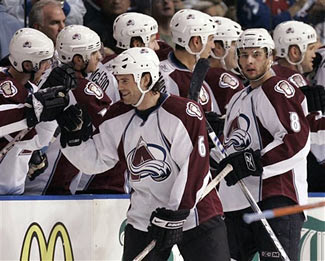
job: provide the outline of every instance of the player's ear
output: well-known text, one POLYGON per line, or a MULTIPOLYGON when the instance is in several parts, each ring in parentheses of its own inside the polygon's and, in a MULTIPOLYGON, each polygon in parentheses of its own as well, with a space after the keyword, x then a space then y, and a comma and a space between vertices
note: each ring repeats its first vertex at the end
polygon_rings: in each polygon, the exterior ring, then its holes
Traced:
POLYGON ((145 87, 145 89, 149 89, 148 88, 151 82, 151 77, 149 73, 145 73, 142 75, 141 82, 141 86, 145 87))

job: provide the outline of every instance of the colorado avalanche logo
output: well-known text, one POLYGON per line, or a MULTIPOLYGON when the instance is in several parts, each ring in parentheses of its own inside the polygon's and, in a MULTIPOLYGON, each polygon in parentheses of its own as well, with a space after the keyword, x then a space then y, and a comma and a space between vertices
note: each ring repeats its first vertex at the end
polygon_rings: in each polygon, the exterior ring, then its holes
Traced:
POLYGON ((291 27, 289 27, 286 31, 287 34, 292 33, 294 33, 294 29, 291 27))
POLYGON ((134 20, 131 19, 127 21, 126 26, 131 26, 135 25, 135 24, 134 20))
POLYGON ((17 88, 13 85, 12 81, 4 81, 4 82, 0 84, 0 94, 2 94, 5 98, 9 98, 15 96, 18 92, 17 88))
POLYGON ((189 116, 196 117, 200 120, 204 119, 203 118, 202 112, 201 111, 199 107, 199 106, 192 102, 188 102, 187 105, 186 112, 189 116))
POLYGON ((23 48, 31 48, 32 46, 31 42, 30 41, 26 41, 25 43, 24 41, 23 48))
POLYGON ((150 176, 153 180, 158 182, 162 181, 166 179, 170 176, 171 171, 171 167, 166 161, 166 151, 161 147, 155 144, 147 144, 141 136, 136 147, 136 148, 130 151, 127 156, 127 162, 131 175, 131 181, 139 181, 143 178, 150 176))
POLYGON ((186 18, 187 20, 191 19, 195 19, 195 16, 193 14, 189 14, 186 18))
POLYGON ((298 87, 302 87, 307 85, 307 83, 303 77, 301 77, 303 76, 299 74, 296 74, 292 75, 290 78, 289 76, 289 81, 298 87))
POLYGON ((97 85, 95 83, 89 82, 88 82, 84 90, 84 92, 88 95, 93 95, 98 99, 102 99, 104 96, 103 90, 97 85))
POLYGON ((140 50, 140 52, 141 54, 148 53, 150 52, 148 50, 143 48, 143 49, 140 50))
POLYGON ((228 88, 235 89, 239 86, 239 82, 236 78, 231 75, 227 73, 223 73, 220 78, 219 83, 219 84, 221 88, 228 88))
POLYGON ((77 33, 73 35, 72 38, 74 40, 80 40, 81 39, 81 35, 77 33))
POLYGON ((283 94, 288 98, 294 97, 295 91, 294 87, 290 85, 287 81, 282 80, 281 82, 280 80, 274 88, 275 91, 283 94))
POLYGON ((250 122, 249 118, 245 115, 244 114, 240 114, 239 116, 232 121, 231 125, 227 134, 227 137, 224 142, 225 144, 225 148, 228 148, 232 146, 237 151, 241 151, 246 149, 251 143, 251 137, 248 132, 250 126, 250 122))

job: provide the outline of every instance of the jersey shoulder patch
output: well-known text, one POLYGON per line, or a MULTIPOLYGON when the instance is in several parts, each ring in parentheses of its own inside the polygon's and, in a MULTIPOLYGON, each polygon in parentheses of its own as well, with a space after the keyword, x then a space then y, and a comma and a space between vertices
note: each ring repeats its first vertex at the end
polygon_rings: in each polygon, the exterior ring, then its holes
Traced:
POLYGON ((288 78, 290 82, 294 84, 294 85, 298 87, 302 87, 307 85, 307 83, 303 77, 302 75, 297 73, 298 74, 294 74, 288 78))
POLYGON ((295 93, 295 89, 289 82, 284 80, 280 80, 274 87, 274 90, 279 93, 283 94, 288 98, 289 98, 293 97, 295 93))
POLYGON ((239 82, 237 78, 228 73, 222 73, 219 80, 219 86, 222 88, 228 88, 235 89, 239 86, 239 82))
POLYGON ((84 87, 84 92, 88 95, 92 95, 96 97, 98 99, 102 99, 104 97, 104 93, 102 89, 96 84, 92 82, 88 82, 86 85, 85 89, 84 87))
POLYGON ((0 94, 2 94, 5 98, 9 98, 14 96, 18 93, 18 89, 15 86, 12 81, 8 80, 7 80, 0 83, 0 94))
POLYGON ((189 116, 193 117, 197 117, 200 121, 201 120, 203 119, 203 115, 201 110, 198 105, 192 102, 188 102, 186 108, 186 112, 189 116))

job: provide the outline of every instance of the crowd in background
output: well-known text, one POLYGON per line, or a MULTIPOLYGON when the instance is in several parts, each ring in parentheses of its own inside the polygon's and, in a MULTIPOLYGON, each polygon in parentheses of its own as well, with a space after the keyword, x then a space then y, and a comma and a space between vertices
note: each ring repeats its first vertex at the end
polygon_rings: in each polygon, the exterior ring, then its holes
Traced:
MULTIPOLYGON (((61 2, 63 10, 66 17, 65 24, 83 24, 97 32, 100 36, 105 46, 113 51, 116 47, 112 36, 113 32, 112 24, 114 20, 118 15, 129 11, 133 11, 147 14, 153 17, 157 20, 159 27, 159 35, 162 40, 166 41, 169 45, 173 46, 170 36, 169 22, 174 13, 179 10, 185 8, 189 8, 199 10, 213 16, 224 16, 236 21, 241 25, 243 29, 250 28, 265 28, 271 32, 277 24, 289 20, 294 20, 303 21, 315 27, 321 43, 325 44, 325 5, 324 0, 301 0, 297 1, 291 0, 272 1, 252 0, 240 0, 236 1, 228 0, 211 0, 207 1, 193 0, 147 0, 141 1, 133 0, 123 0, 119 1, 107 0, 66 0, 61 2)), ((2 33, 0 49, 0 59, 8 54, 8 47, 12 34, 19 28, 28 26, 29 15, 32 5, 38 0, 28 0, 25 8, 23 0, 1 0, 0 3, 0 28, 2 33)))

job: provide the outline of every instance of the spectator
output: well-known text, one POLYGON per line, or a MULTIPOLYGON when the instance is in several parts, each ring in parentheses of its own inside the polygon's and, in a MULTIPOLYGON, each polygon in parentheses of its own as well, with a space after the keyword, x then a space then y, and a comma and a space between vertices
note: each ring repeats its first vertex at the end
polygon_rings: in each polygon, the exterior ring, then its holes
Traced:
POLYGON ((219 16, 223 17, 227 13, 228 9, 227 5, 222 1, 220 0, 211 0, 207 1, 198 1, 193 4, 192 9, 198 10, 208 14, 211 16, 219 16))
POLYGON ((155 0, 153 1, 152 2, 152 17, 156 19, 158 23, 158 28, 159 38, 167 43, 169 46, 174 47, 174 43, 173 43, 171 35, 170 22, 175 12, 174 4, 173 0, 155 0))
POLYGON ((29 26, 38 30, 46 34, 53 42, 55 44, 58 33, 64 28, 65 24, 65 20, 66 18, 62 10, 61 5, 58 1, 54 0, 43 0, 35 3, 32 8, 30 13, 29 20, 29 26))
POLYGON ((93 8, 88 14, 88 10, 85 16, 85 25, 93 30, 98 33, 105 47, 112 49, 115 53, 117 51, 116 47, 116 42, 113 37, 113 24, 116 17, 121 14, 127 12, 131 5, 131 0, 105 0, 100 3, 100 12, 97 16, 93 16, 93 8), (93 17, 91 19, 87 17, 88 15, 93 17))
POLYGON ((3 3, 3 0, 0 0, 0 29, 1 33, 0 44, 0 60, 4 57, 9 54, 9 44, 12 37, 15 32, 19 29, 23 27, 23 24, 15 17, 6 12, 6 8, 3 3))
POLYGON ((294 19, 298 12, 305 4, 306 0, 300 0, 296 1, 292 0, 288 1, 283 0, 277 1, 250 0, 238 0, 237 5, 237 15, 238 21, 244 29, 249 28, 264 28, 270 31, 274 29, 276 25, 282 22, 294 19))
MULTIPOLYGON (((66 23, 67 25, 72 24, 83 24, 83 17, 86 12, 84 4, 82 0, 54 0, 59 2, 65 15, 67 18, 66 23)), ((7 8, 8 8, 8 12, 16 17, 24 24, 25 18, 27 21, 31 9, 34 4, 39 1, 44 1, 42 0, 27 0, 26 9, 24 6, 24 0, 5 0, 7 8)), ((27 22, 26 25, 27 27, 27 22)))

